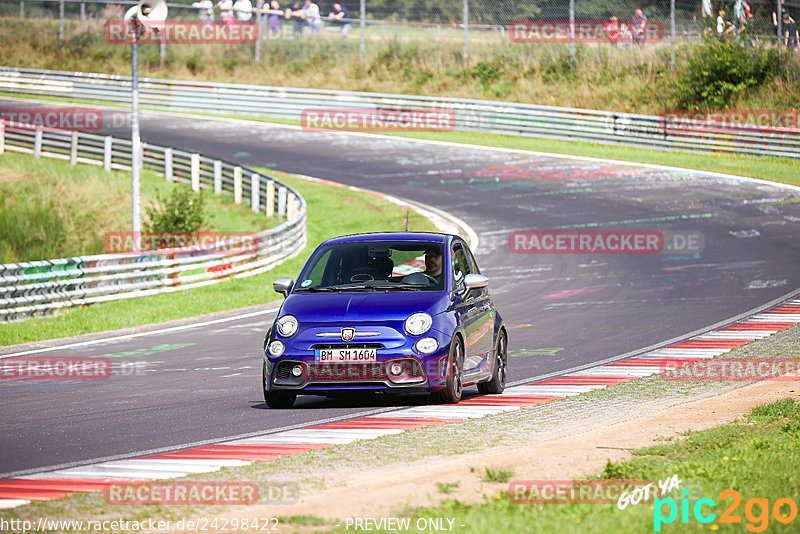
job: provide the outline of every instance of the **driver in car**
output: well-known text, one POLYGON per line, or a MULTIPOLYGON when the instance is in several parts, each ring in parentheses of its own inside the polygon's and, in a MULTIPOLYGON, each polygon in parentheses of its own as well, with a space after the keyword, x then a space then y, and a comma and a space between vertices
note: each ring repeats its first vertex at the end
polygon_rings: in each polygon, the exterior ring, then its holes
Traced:
POLYGON ((425 273, 434 279, 437 285, 441 285, 443 280, 442 263, 442 257, 440 253, 437 249, 428 249, 425 254, 425 262, 426 268, 425 273))

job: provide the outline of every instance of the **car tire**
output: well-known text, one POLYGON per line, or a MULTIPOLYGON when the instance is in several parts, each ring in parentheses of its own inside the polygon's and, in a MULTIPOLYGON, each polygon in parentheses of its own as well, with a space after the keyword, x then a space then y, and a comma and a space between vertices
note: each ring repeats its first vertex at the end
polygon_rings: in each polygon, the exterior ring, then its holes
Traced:
POLYGON ((499 394, 503 392, 505 388, 507 363, 507 340, 505 332, 502 329, 499 333, 496 347, 494 367, 492 377, 488 382, 478 383, 478 391, 483 394, 499 394))
POLYGON ((292 407, 296 400, 297 395, 293 393, 271 391, 267 389, 267 377, 266 362, 263 363, 262 370, 262 383, 264 398, 265 402, 270 409, 287 409, 292 407))
POLYGON ((464 354, 463 343, 459 337, 455 337, 451 345, 451 352, 448 358, 448 369, 445 389, 433 392, 433 398, 437 403, 448 404, 456 404, 460 401, 463 390, 463 372, 464 354))

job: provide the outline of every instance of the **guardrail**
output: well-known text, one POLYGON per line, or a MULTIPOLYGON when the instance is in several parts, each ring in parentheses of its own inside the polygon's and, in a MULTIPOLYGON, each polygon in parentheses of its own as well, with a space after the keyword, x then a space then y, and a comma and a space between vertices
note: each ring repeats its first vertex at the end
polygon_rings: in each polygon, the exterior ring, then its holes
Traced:
MULTIPOLYGON (((263 273, 282 261, 300 252, 306 245, 306 202, 297 192, 274 179, 224 161, 167 147, 145 144, 143 148, 143 166, 164 173, 166 180, 190 183, 195 191, 205 188, 232 194, 237 204, 249 197, 252 211, 287 219, 277 227, 238 239, 215 240, 211 243, 200 242, 196 246, 129 253, 95 255, 0 265, 0 322, 22 319, 64 308, 114 300, 178 291, 207 285, 231 278, 240 278, 263 273)), ((100 165, 107 169, 131 169, 131 141, 86 133, 44 131, 40 128, 5 130, 0 119, 0 153, 12 151, 65 160, 72 164, 81 163, 100 165)))
MULTIPOLYGON (((224 113, 249 114, 299 120, 303 109, 322 107, 382 109, 423 108, 447 109, 455 112, 455 130, 629 146, 652 149, 782 156, 800 159, 800 130, 788 128, 766 128, 744 125, 727 124, 722 128, 688 128, 658 116, 493 101, 357 92, 154 79, 146 78, 139 82, 140 100, 143 106, 153 109, 224 113)), ((53 96, 128 104, 130 98, 130 77, 114 75, 0 67, 0 91, 32 95, 53 96)))

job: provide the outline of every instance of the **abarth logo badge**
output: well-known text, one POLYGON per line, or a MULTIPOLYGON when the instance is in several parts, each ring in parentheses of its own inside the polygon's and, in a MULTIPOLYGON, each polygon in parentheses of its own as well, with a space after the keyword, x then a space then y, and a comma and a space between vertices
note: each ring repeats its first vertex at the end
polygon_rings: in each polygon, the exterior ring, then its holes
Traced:
POLYGON ((355 333, 355 329, 353 328, 342 328, 341 333, 341 339, 346 342, 353 340, 355 333))

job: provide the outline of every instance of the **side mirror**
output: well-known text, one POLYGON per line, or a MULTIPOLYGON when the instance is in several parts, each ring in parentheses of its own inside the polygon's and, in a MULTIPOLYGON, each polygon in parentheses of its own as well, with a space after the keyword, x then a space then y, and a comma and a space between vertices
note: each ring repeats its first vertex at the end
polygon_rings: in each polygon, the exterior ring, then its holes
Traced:
POLYGON ((284 295, 284 297, 287 297, 293 286, 293 279, 289 277, 283 277, 273 282, 273 290, 284 295))
POLYGON ((472 273, 465 276, 464 282, 468 290, 482 288, 487 286, 490 280, 485 276, 476 273, 472 273))

